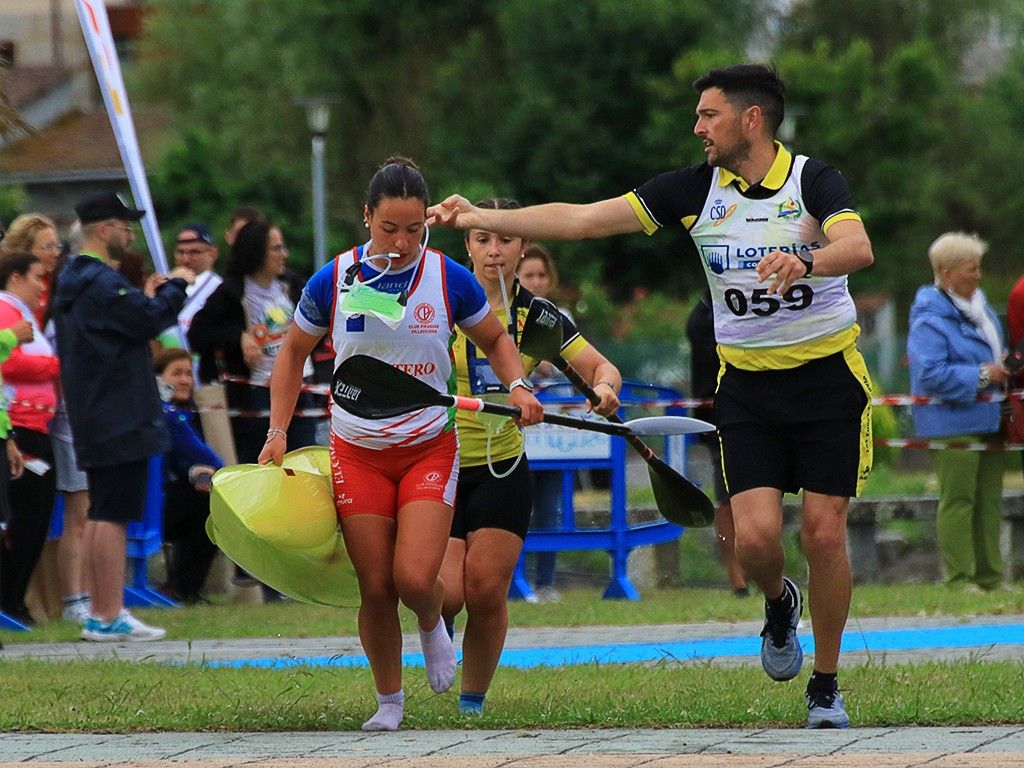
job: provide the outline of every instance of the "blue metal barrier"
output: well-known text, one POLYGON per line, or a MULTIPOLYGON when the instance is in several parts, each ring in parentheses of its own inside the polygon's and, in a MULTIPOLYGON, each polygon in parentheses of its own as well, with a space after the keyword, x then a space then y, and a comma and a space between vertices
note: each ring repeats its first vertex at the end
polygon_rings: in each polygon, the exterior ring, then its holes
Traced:
MULTIPOLYGON (((162 549, 163 457, 158 455, 150 458, 146 497, 142 521, 129 523, 126 532, 126 549, 129 577, 124 592, 124 602, 126 606, 160 607, 175 607, 177 603, 151 588, 148 582, 148 558, 162 549)), ((59 539, 63 532, 64 496, 58 492, 50 524, 48 539, 59 539)), ((7 626, 9 622, 19 623, 0 613, 0 628, 28 628, 21 625, 14 627, 7 626)))
POLYGON ((127 555, 130 578, 124 589, 124 602, 126 606, 159 607, 176 607, 178 603, 148 586, 148 557, 162 550, 163 470, 163 457, 158 455, 150 458, 146 499, 142 521, 129 523, 127 527, 127 555))
MULTIPOLYGON (((630 525, 627 517, 626 444, 623 438, 542 424, 525 431, 527 456, 532 470, 556 470, 562 473, 562 514, 559 528, 551 530, 530 529, 514 572, 509 594, 511 599, 527 599, 534 593, 526 577, 525 557, 527 553, 587 550, 605 550, 611 557, 611 578, 603 594, 604 599, 641 599, 628 577, 627 564, 629 554, 634 548, 674 540, 685 530, 667 521, 630 525), (610 521, 607 527, 582 528, 576 527, 574 501, 575 472, 582 469, 603 469, 611 471, 611 498, 610 521)), ((661 399, 680 399, 681 393, 672 388, 624 381, 620 397, 623 405, 661 399)), ((580 404, 580 397, 570 385, 557 383, 539 390, 538 398, 546 405, 580 404)), ((685 441, 681 435, 665 439, 665 462, 681 471, 685 466, 685 441)), ((684 415, 685 408, 665 409, 669 415, 684 415)))

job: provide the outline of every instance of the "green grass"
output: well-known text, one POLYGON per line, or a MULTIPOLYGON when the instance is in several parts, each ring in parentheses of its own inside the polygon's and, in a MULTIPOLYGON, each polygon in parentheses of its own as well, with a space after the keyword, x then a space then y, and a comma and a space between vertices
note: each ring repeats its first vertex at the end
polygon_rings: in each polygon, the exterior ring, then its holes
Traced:
MULTIPOLYGON (((372 680, 367 669, 295 668, 283 670, 174 667, 149 664, 67 662, 58 666, 36 661, 0 662, 0 731, 41 732, 233 731, 288 731, 354 729, 373 712, 372 680)), ((786 686, 771 682, 759 669, 666 664, 650 666, 588 665, 568 668, 535 670, 500 669, 488 697, 486 717, 469 720, 457 717, 457 693, 436 696, 429 691, 422 670, 406 671, 406 728, 735 727, 800 727, 806 716, 802 695, 807 672, 786 686)), ((972 661, 957 664, 935 663, 912 666, 866 665, 844 669, 841 677, 851 717, 858 726, 1019 724, 1024 718, 1024 699, 1018 695, 1024 676, 1024 662, 983 663, 972 661)))
MULTIPOLYGON (((0 732, 264 731, 355 729, 372 711, 372 680, 367 669, 316 668, 268 669, 220 669, 112 662, 5 660, 0 653, 0 732)), ((406 670, 407 728, 734 727, 800 727, 805 717, 802 693, 807 671, 789 685, 772 684, 759 669, 661 663, 635 666, 595 665, 539 670, 498 669, 483 719, 467 721, 457 716, 455 693, 437 696, 430 692, 421 669, 406 670)), ((852 720, 859 726, 966 725, 1024 722, 1024 662, 975 662, 911 665, 870 664, 842 669, 842 682, 852 720)), ((689 530, 678 542, 682 588, 644 590, 641 602, 600 600, 608 572, 608 556, 602 552, 562 553, 559 572, 589 579, 594 587, 566 590, 560 603, 510 603, 510 626, 522 628, 760 620, 760 599, 736 600, 727 592, 712 529, 689 530)), ((219 598, 213 605, 177 610, 140 610, 139 617, 167 628, 170 639, 217 639, 255 637, 315 637, 356 634, 356 599, 347 608, 331 609, 288 602, 265 605, 236 605, 219 598)), ((878 616, 955 616, 968 623, 977 615, 1024 614, 1024 590, 965 596, 938 584, 874 584, 855 587, 850 620, 878 616)), ((868 496, 934 494, 934 477, 928 472, 899 472, 879 466, 869 480, 868 496)), ((75 641, 79 631, 68 623, 54 622, 25 633, 0 632, 4 644, 75 641)), ((802 575, 804 564, 794 536, 788 531, 784 539, 789 572, 802 575)), ((632 503, 653 505, 648 487, 630 490, 632 503)), ((913 545, 923 533, 919 522, 903 533, 913 545)), ((412 616, 402 611, 403 630, 415 632, 412 616)), ((589 492, 582 499, 600 504, 601 492, 589 492)), ((1008 488, 1019 481, 1020 472, 1007 474, 1008 488)))
MULTIPOLYGON (((373 684, 368 670, 335 668, 239 669, 118 662, 4 660, 0 653, 0 731, 93 732, 175 731, 179 730, 252 731, 355 729, 371 713, 373 684)), ((772 683, 756 668, 721 668, 703 664, 589 665, 540 670, 499 669, 488 697, 488 716, 467 722, 456 715, 456 693, 436 697, 428 690, 422 669, 408 669, 405 682, 408 728, 729 727, 801 726, 805 715, 801 695, 808 670, 789 686, 772 683)), ((860 726, 999 724, 1024 721, 1024 662, 971 662, 895 666, 877 662, 843 669, 842 682, 853 720, 860 726)), ((510 604, 511 627, 536 627, 602 625, 636 626, 677 622, 757 620, 761 615, 760 599, 737 600, 721 589, 650 590, 640 602, 602 601, 598 589, 568 591, 559 604, 510 604)), ((305 637, 355 633, 355 609, 329 609, 287 602, 267 605, 220 604, 179 610, 139 610, 139 616, 167 627, 170 638, 305 637)), ((872 585, 855 588, 851 617, 950 615, 969 623, 976 614, 1024 613, 1024 590, 965 596, 939 585, 872 585)), ((78 635, 74 627, 58 621, 26 633, 1 633, 4 643, 70 641, 78 635)), ((402 611, 404 630, 415 631, 410 614, 402 611)))

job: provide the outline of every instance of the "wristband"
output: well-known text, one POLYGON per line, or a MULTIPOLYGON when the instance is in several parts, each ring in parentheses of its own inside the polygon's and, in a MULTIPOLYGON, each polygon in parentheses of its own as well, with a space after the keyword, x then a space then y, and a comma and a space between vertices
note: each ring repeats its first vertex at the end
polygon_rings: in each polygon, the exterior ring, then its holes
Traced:
POLYGON ((979 376, 978 389, 979 391, 985 389, 991 385, 991 374, 987 365, 983 364, 979 368, 979 376))
POLYGON ((283 429, 279 428, 273 428, 273 427, 268 430, 266 438, 268 442, 274 438, 279 436, 285 439, 287 438, 287 431, 283 429))

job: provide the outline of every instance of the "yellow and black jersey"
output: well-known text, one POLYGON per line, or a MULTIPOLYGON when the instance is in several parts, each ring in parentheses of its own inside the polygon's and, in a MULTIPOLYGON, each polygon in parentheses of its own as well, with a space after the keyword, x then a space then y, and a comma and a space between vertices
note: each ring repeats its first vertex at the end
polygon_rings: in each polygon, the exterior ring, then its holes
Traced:
POLYGON ((823 277, 812 274, 795 282, 783 295, 768 295, 768 283, 759 283, 755 267, 765 255, 777 251, 794 253, 809 252, 828 244, 827 230, 838 221, 860 220, 846 182, 837 170, 818 160, 791 154, 778 142, 776 158, 762 182, 751 184, 728 170, 703 164, 671 171, 652 178, 626 195, 646 233, 652 234, 665 225, 682 225, 692 238, 708 278, 720 357, 727 362, 748 370, 786 369, 839 351, 855 343, 859 330, 846 276, 823 277))
MULTIPOLYGON (((459 409, 456 416, 460 447, 460 461, 463 466, 485 465, 488 456, 486 420, 499 426, 497 433, 492 435, 489 455, 492 462, 516 457, 522 449, 522 436, 512 421, 505 419, 498 422, 490 417, 459 409)), ((480 384, 497 381, 485 357, 459 328, 452 351, 455 358, 458 394, 465 396, 492 396, 480 391, 480 384), (471 379, 479 385, 471 384, 471 379)), ((504 309, 494 311, 499 320, 505 325, 517 346, 533 295, 516 281, 513 285, 510 308, 516 323, 511 323, 504 309)), ((589 344, 581 335, 572 320, 562 313, 561 318, 563 335, 562 356, 570 362, 589 344)), ((522 355, 525 374, 530 375, 539 362, 528 356, 522 355)))

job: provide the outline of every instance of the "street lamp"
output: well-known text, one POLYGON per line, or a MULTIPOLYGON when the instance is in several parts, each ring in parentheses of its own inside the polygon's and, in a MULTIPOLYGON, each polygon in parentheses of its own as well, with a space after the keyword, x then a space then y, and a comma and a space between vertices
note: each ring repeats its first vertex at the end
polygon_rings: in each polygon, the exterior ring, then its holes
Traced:
POLYGON ((329 124, 331 99, 320 97, 311 97, 298 100, 298 104, 305 107, 308 125, 311 135, 311 178, 314 242, 314 265, 317 270, 326 264, 327 237, 325 150, 325 137, 329 124))

